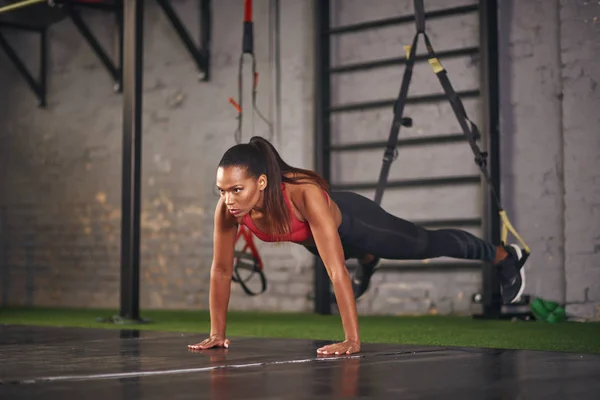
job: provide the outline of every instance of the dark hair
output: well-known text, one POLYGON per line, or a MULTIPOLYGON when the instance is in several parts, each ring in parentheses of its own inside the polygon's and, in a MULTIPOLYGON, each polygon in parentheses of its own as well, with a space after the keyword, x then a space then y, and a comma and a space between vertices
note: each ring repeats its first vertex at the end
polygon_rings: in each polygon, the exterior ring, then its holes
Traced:
POLYGON ((246 168, 247 176, 257 178, 264 173, 267 177, 268 182, 264 197, 264 204, 267 223, 273 234, 278 237, 283 237, 290 231, 289 224, 290 213, 286 204, 281 186, 282 182, 294 184, 305 182, 316 184, 328 193, 329 187, 326 181, 316 173, 312 171, 293 167, 284 162, 275 148, 271 143, 262 137, 255 136, 250 139, 249 143, 236 145, 227 150, 219 163, 219 167, 237 166, 246 168), (289 173, 295 173, 295 177, 285 177, 289 173))

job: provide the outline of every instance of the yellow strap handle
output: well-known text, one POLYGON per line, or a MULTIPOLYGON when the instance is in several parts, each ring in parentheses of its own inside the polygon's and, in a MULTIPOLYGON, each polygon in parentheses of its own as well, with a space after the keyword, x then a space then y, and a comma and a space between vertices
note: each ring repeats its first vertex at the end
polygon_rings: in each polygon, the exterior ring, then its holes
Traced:
POLYGON ((508 234, 509 230, 519 241, 527 253, 530 253, 530 249, 512 225, 505 211, 503 210, 499 212, 502 222, 501 240, 505 245, 508 234))
POLYGON ((0 13, 8 12, 9 11, 28 6, 38 3, 44 3, 48 0, 26 0, 21 2, 5 6, 0 8, 0 13))
POLYGON ((431 66, 436 74, 445 70, 438 58, 430 58, 428 61, 431 66))

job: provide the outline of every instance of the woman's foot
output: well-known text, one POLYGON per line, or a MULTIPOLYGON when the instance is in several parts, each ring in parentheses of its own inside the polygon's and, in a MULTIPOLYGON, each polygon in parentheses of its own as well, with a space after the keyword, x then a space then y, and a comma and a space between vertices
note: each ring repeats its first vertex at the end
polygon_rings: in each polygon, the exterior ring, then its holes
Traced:
POLYGON ((354 275, 352 279, 352 285, 354 293, 355 299, 357 299, 364 294, 367 290, 369 286, 370 280, 377 268, 380 258, 372 255, 368 255, 358 260, 359 264, 356 269, 354 275))
POLYGON ((501 294, 505 305, 519 301, 525 287, 525 275, 523 266, 525 261, 522 250, 516 244, 498 248, 498 253, 495 264, 499 273, 501 294))

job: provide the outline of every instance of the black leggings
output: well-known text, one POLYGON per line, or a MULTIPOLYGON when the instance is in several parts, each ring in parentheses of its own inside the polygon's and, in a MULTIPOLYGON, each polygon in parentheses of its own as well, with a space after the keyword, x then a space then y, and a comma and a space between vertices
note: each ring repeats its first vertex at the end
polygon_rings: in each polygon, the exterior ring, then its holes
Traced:
MULTIPOLYGON (((352 192, 332 192, 331 197, 340 208, 342 215, 342 221, 338 229, 344 250, 346 259, 355 258, 361 258, 368 254, 385 259, 412 260, 433 258, 442 256, 463 259, 491 261, 495 260, 496 250, 494 245, 476 237, 468 232, 457 229, 449 229, 429 230, 390 214, 370 199, 352 192)), ((318 255, 317 249, 313 247, 306 248, 314 254, 318 255)))

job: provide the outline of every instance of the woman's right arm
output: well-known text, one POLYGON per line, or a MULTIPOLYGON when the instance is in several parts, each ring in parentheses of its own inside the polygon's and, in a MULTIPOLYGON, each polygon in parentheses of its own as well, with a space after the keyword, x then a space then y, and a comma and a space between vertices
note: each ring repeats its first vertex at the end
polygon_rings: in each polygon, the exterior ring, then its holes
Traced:
POLYGON ((195 349, 205 349, 213 347, 228 347, 229 342, 226 338, 226 320, 232 280, 235 242, 238 227, 236 219, 227 209, 223 203, 223 199, 220 199, 216 207, 214 216, 213 257, 210 274, 209 302, 210 318, 210 337, 202 342, 188 347, 195 349))
POLYGON ((213 260, 211 267, 210 281, 209 302, 211 325, 211 335, 221 335, 225 338, 226 324, 226 317, 230 294, 234 257, 235 239, 237 232, 238 225, 235 219, 220 200, 215 210, 214 225, 213 260))

